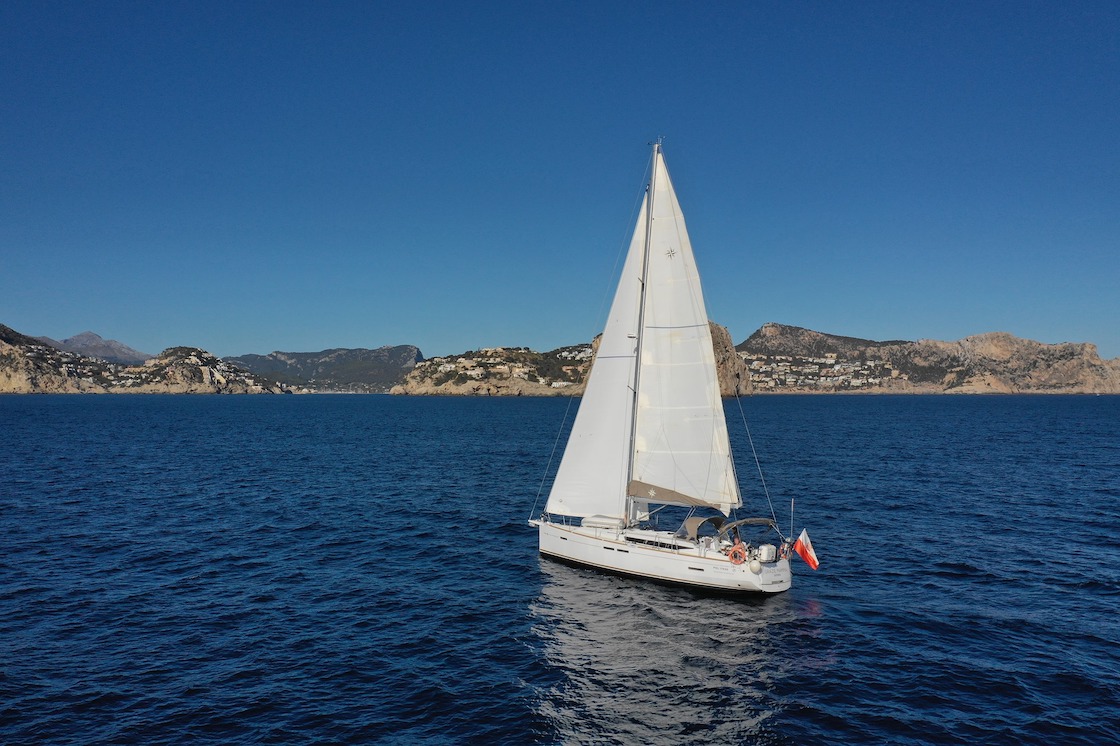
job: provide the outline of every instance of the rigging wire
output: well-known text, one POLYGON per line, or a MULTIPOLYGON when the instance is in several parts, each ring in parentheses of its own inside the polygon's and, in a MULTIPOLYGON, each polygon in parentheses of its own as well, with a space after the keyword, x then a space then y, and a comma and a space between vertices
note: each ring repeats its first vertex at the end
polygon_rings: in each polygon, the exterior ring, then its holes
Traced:
POLYGON ((568 401, 564 416, 561 421, 561 425, 557 432, 553 447, 547 464, 542 476, 529 518, 531 519, 537 512, 537 505, 538 505, 553 462, 570 413, 572 404, 576 397, 572 395, 568 397, 568 401))
MULTIPOLYGON (((772 519, 780 537, 781 533, 777 520, 776 515, 768 488, 755 447, 744 410, 742 404, 742 397, 737 395, 736 399, 744 427, 760 479, 767 502, 770 509, 772 519)), ((783 539, 787 538, 782 536, 783 539)))
MULTIPOLYGON (((619 245, 611 273, 611 277, 618 277, 621 265, 629 248, 630 236, 633 231, 633 226, 645 195, 649 177, 653 167, 653 158, 651 154, 631 211, 631 216, 619 245)), ((573 392, 568 398, 568 404, 557 433, 549 460, 542 476, 530 515, 530 520, 536 514, 538 505, 551 469, 562 434, 569 419, 572 404, 577 397, 573 392)), ((603 319, 607 316, 607 309, 613 298, 615 286, 608 284, 601 298, 597 317, 603 319)), ((585 387, 590 376, 591 366, 589 366, 583 380, 585 387)), ((605 323, 600 328, 605 327, 605 323)))

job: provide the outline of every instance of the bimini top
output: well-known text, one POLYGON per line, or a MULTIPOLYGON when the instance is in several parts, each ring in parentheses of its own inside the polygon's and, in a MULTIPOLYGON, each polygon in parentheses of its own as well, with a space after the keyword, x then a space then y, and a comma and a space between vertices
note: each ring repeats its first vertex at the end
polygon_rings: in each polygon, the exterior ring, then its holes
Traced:
POLYGON ((749 518, 741 519, 726 523, 718 530, 721 537, 726 535, 727 533, 740 526, 763 526, 771 529, 781 535, 776 523, 772 519, 763 517, 755 517, 749 518))
POLYGON ((699 531, 704 524, 709 524, 718 531, 725 521, 725 517, 721 516, 710 516, 706 517, 692 517, 686 518, 678 532, 678 536, 696 541, 699 535, 699 531))

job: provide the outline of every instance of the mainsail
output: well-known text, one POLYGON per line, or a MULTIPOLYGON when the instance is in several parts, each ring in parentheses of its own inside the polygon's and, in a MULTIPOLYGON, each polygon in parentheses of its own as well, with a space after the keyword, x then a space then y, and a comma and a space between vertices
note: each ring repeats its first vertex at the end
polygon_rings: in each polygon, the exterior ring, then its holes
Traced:
POLYGON ((683 218, 659 145, 654 150, 651 182, 634 233, 588 384, 546 507, 548 513, 572 516, 606 515, 630 522, 644 503, 711 506, 727 513, 741 504, 718 385, 711 336, 694 257, 683 218))

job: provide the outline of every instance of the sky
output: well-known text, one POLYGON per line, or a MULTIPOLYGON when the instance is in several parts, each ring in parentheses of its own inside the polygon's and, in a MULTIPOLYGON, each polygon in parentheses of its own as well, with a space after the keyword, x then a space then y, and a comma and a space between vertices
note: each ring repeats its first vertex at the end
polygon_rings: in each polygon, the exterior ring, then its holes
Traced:
POLYGON ((636 215, 653 139, 660 137, 696 253, 710 316, 740 342, 768 321, 865 339, 954 339, 997 330, 1048 343, 1093 342, 1105 358, 1120 356, 1120 2, 422 2, 66 2, 7 0, 0 4, 0 322, 26 334, 64 338, 89 330, 149 353, 183 344, 220 355, 415 344, 429 357, 494 346, 526 346, 543 351, 588 341, 601 330, 636 215))

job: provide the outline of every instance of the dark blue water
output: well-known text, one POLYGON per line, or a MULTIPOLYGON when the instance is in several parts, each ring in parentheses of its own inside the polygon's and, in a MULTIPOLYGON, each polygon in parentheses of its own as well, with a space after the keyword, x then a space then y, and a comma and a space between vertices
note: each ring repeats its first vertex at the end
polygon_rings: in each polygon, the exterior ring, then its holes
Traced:
MULTIPOLYGON (((761 600, 713 598, 540 561, 528 518, 568 401, 397 398, 376 396, 234 397, 0 396, 0 742, 7 744, 182 743, 1102 743, 1120 740, 1120 397, 757 397, 743 402, 780 522, 788 526, 789 499, 797 497, 797 530, 807 524, 823 566, 815 573, 797 562, 793 591, 761 600)), ((746 441, 737 433, 741 473, 754 513, 766 513, 746 441)))

